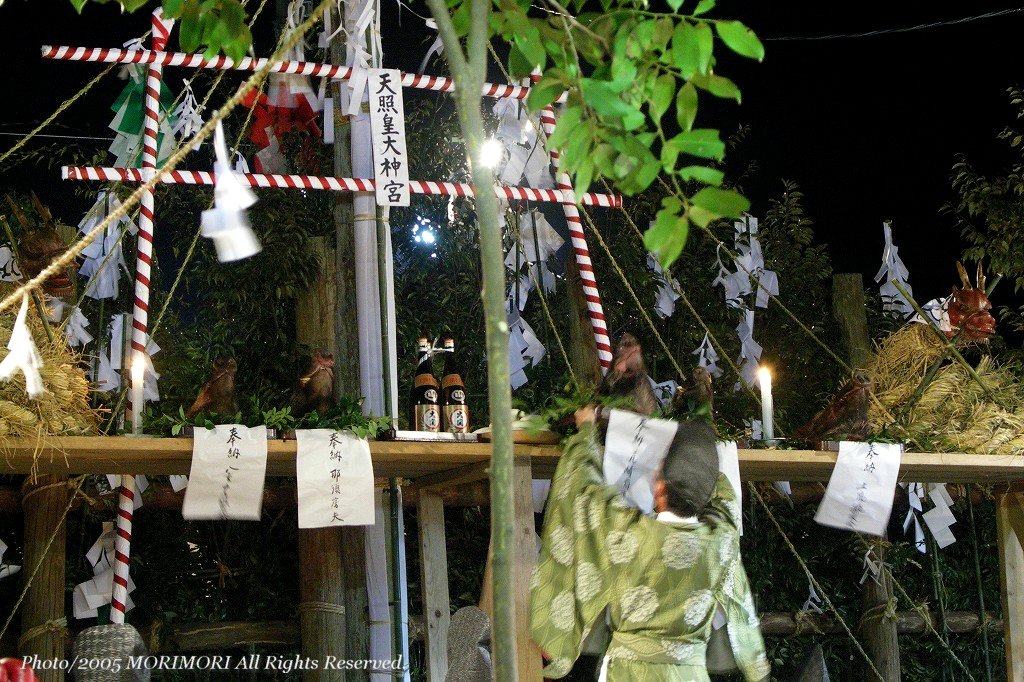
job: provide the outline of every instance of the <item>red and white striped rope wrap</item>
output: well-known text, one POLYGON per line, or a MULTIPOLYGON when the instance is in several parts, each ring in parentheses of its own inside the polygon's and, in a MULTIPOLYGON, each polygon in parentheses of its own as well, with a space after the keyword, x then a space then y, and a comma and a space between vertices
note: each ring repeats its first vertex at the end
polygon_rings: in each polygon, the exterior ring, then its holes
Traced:
MULTIPOLYGON (((159 48, 152 50, 134 50, 119 48, 92 48, 65 46, 42 46, 42 58, 59 60, 110 63, 128 63, 226 70, 256 71, 271 63, 270 72, 294 74, 346 80, 352 77, 354 69, 350 67, 321 63, 298 61, 285 61, 271 62, 266 58, 246 57, 236 62, 222 55, 207 60, 203 55, 177 52, 166 52, 159 48)), ((453 80, 445 77, 402 73, 401 82, 403 87, 448 92, 453 92, 455 88, 453 80)), ((486 97, 525 99, 531 88, 516 85, 484 83, 482 93, 486 97)), ((564 92, 558 101, 564 101, 567 96, 564 92)))
MULTIPOLYGON (((277 188, 304 189, 349 192, 374 192, 376 182, 367 179, 318 176, 290 175, 240 174, 249 185, 256 188, 277 188)), ((131 182, 145 182, 144 170, 125 168, 64 166, 61 175, 67 180, 131 182)), ((495 194, 501 198, 546 203, 561 203, 566 199, 562 191, 527 187, 495 185, 495 194)), ((434 195, 474 196, 475 190, 470 184, 413 180, 409 184, 414 194, 434 195)), ((165 184, 214 185, 215 174, 208 171, 185 171, 175 170, 163 174, 159 181, 165 184)), ((619 207, 622 203, 622 197, 617 195, 586 193, 583 198, 585 204, 603 207, 619 207)))
POLYGON ((122 475, 118 499, 118 507, 116 523, 114 576, 113 581, 110 618, 112 623, 124 624, 128 592, 128 581, 134 501, 137 490, 134 475, 122 475))
MULTIPOLYGON (((136 269, 131 340, 132 363, 142 362, 148 340, 148 313, 153 245, 154 215, 154 192, 148 191, 141 196, 138 225, 136 269)), ((118 503, 117 532, 115 555, 114 580, 111 605, 111 623, 124 623, 127 595, 132 516, 136 491, 134 475, 123 474, 118 503)), ((159 107, 163 65, 153 64, 148 68, 145 84, 141 158, 143 171, 147 175, 155 170, 157 165, 159 124, 159 107)), ((165 48, 173 23, 163 18, 162 9, 157 9, 152 16, 152 43, 157 51, 165 48)), ((130 391, 125 412, 130 415, 134 410, 130 391)), ((132 380, 144 380, 140 377, 132 380)))
MULTIPOLYGON (((612 359, 612 348, 602 303, 590 254, 571 181, 567 173, 560 171, 560 159, 557 151, 549 150, 552 164, 556 177, 556 183, 562 193, 562 204, 567 223, 588 310, 588 314, 595 339, 599 361, 603 372, 610 367, 612 359)), ((546 136, 551 137, 557 124, 553 106, 549 106, 540 111, 540 120, 546 136)), ((616 206, 621 206, 621 197, 615 197, 619 200, 616 206)), ((533 76, 534 83, 539 80, 539 76, 533 76)))

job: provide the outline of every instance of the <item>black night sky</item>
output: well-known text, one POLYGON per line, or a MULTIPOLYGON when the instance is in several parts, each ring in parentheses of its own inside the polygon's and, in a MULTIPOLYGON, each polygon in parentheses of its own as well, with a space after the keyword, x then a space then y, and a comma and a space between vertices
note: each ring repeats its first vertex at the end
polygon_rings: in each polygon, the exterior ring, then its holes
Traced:
MULTIPOLYGON (((715 119, 701 122, 727 130, 742 122, 752 128, 741 154, 758 162, 757 177, 745 185, 755 214, 764 214, 766 199, 780 194, 783 178, 797 182, 805 192, 807 213, 815 221, 819 240, 829 244, 835 269, 873 276, 881 260, 883 218, 894 220, 896 239, 918 295, 925 299, 945 293, 955 280, 953 262, 962 249, 954 218, 939 211, 952 197, 948 177, 956 155, 962 153, 981 168, 998 169, 1008 162, 995 134, 1015 120, 1004 90, 1020 82, 1019 37, 1024 29, 1024 12, 959 24, 870 37, 821 40, 772 40, 784 36, 820 36, 909 27, 1013 8, 1008 2, 886 2, 826 3, 803 0, 780 3, 720 2, 715 15, 740 17, 766 41, 767 57, 761 65, 723 56, 718 71, 735 79, 744 92, 743 105, 715 107, 715 119)), ((0 117, 0 133, 26 132, 99 71, 99 65, 44 62, 39 56, 40 44, 116 47, 148 28, 147 14, 122 15, 115 4, 90 6, 78 17, 67 0, 7 0, 0 8, 0 39, 6 64, 0 73, 0 89, 7 103, 0 117)), ((415 71, 432 37, 419 17, 390 0, 383 0, 385 65, 415 71)), ((109 77, 61 117, 50 133, 106 137, 111 105, 124 83, 109 77)), ((4 187, 21 191, 31 186, 58 205, 57 171, 22 171, 3 175, 4 187)), ((256 27, 256 53, 264 55, 272 51, 274 1, 256 27)), ((167 78, 175 92, 185 72, 170 68, 167 78)), ((18 138, 2 135, 0 150, 7 148, 18 138)), ((410 3, 416 13, 427 15, 422 3, 410 3)), ((444 65, 435 61, 428 70, 439 74, 444 65)))

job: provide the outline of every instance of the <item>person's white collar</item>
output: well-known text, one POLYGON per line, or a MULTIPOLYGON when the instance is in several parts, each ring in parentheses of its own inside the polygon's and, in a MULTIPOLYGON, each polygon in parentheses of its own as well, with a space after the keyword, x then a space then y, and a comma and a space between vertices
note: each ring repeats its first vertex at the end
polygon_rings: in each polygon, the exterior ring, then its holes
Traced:
POLYGON ((671 511, 663 511, 657 513, 655 519, 660 522, 672 524, 681 524, 690 525, 697 524, 698 520, 697 516, 682 517, 671 511))

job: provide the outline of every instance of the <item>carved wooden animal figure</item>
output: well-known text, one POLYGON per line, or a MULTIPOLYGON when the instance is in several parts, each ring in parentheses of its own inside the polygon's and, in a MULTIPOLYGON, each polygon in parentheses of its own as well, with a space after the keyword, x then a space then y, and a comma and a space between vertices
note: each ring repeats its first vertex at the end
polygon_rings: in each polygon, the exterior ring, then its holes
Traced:
POLYGON ((210 377, 204 385, 195 401, 186 413, 186 417, 190 419, 201 412, 210 413, 227 416, 236 414, 239 410, 235 397, 235 376, 237 372, 237 364, 234 358, 217 358, 211 364, 210 377))
MULTIPOLYGON (((32 201, 43 224, 37 226, 31 223, 10 195, 5 196, 12 211, 24 230, 18 246, 19 250, 19 267, 27 279, 34 278, 54 260, 64 254, 68 247, 58 233, 51 213, 32 192, 32 201)), ((44 281, 43 289, 52 296, 59 297, 69 296, 73 293, 77 264, 73 261, 44 281)))
POLYGON ((815 443, 827 440, 840 440, 863 441, 871 435, 871 431, 868 417, 872 384, 870 377, 866 372, 856 371, 850 380, 839 389, 828 404, 804 425, 791 434, 791 439, 808 441, 815 443))
POLYGON ((599 390, 602 395, 630 396, 634 405, 633 410, 642 414, 652 414, 658 406, 656 397, 648 379, 648 371, 644 360, 642 347, 634 336, 628 332, 623 334, 614 350, 612 364, 605 376, 599 390))
POLYGON ((334 354, 320 351, 314 354, 306 371, 299 379, 299 384, 292 396, 292 415, 298 417, 314 411, 321 415, 325 414, 335 404, 334 385, 334 354))
POLYGON ((962 330, 971 341, 986 343, 995 333, 995 320, 990 312, 992 305, 985 292, 986 279, 980 261, 977 266, 976 286, 972 286, 967 272, 962 263, 958 262, 957 269, 964 287, 960 289, 953 287, 948 309, 952 336, 962 330))
POLYGON ((675 416, 680 417, 690 412, 705 412, 702 408, 706 405, 706 412, 709 416, 713 415, 713 382, 711 374, 704 367, 696 367, 691 370, 689 380, 678 388, 672 400, 672 411, 675 416))

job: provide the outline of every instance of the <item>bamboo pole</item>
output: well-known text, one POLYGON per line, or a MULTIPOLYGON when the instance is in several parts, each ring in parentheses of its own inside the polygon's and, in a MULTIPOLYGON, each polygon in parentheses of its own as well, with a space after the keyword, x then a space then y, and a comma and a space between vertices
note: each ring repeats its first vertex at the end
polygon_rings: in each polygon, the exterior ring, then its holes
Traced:
MULTIPOLYGON (((866 580, 862 592, 863 617, 861 623, 865 644, 875 666, 886 682, 901 678, 898 636, 896 622, 885 615, 893 595, 892 577, 885 563, 885 546, 883 542, 872 542, 873 554, 883 567, 877 580, 866 580)), ((833 280, 833 312, 846 341, 851 367, 863 367, 866 363, 870 346, 862 279, 860 275, 836 274, 833 280)))

